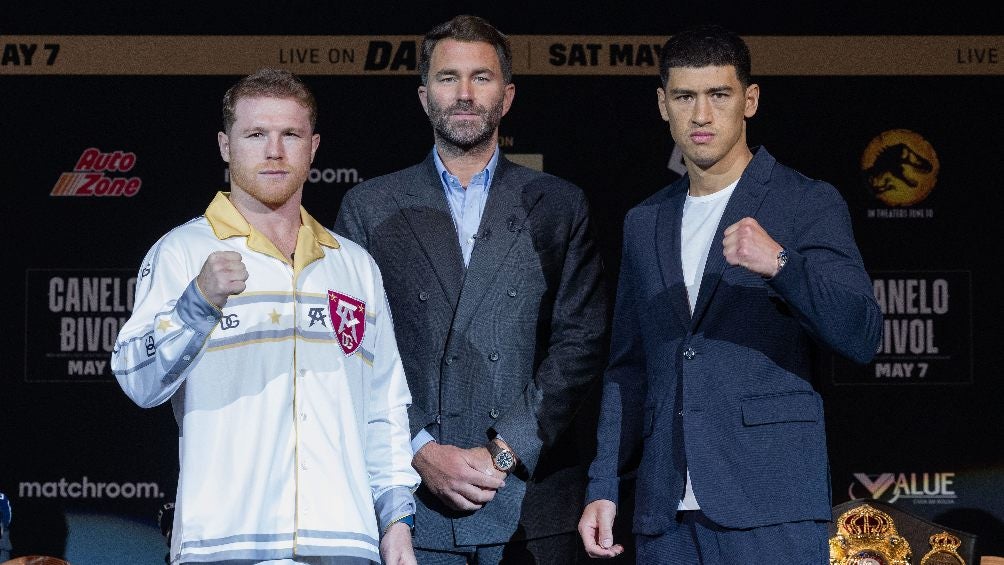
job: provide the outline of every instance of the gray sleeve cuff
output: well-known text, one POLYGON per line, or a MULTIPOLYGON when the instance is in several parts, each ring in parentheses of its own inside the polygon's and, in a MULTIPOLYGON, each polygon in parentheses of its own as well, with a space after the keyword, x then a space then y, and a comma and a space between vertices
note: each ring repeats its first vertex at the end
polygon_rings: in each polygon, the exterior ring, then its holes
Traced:
POLYGON ((186 288, 176 305, 176 310, 183 321, 204 335, 209 333, 222 316, 222 312, 207 300, 198 287, 194 278, 186 288))
POLYGON ((375 507, 377 517, 379 530, 382 534, 388 526, 406 516, 416 514, 416 506, 413 494, 409 488, 405 487, 395 487, 385 492, 376 500, 375 507))

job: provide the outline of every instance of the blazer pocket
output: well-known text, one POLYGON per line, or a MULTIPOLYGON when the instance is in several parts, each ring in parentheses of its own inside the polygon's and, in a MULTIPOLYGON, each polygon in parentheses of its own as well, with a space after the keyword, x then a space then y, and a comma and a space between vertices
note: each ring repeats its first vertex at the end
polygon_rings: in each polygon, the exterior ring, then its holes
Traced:
POLYGON ((822 408, 820 400, 814 392, 806 391, 794 392, 748 397, 741 400, 741 408, 744 425, 753 426, 775 423, 794 422, 818 422, 822 416, 822 408))

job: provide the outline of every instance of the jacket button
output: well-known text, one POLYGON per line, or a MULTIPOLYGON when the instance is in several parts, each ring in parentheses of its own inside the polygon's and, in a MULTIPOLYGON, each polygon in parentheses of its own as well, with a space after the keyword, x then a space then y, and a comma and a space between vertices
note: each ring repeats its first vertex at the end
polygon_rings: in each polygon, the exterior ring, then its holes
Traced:
POLYGON ((455 358, 452 356, 450 356, 446 358, 445 362, 447 365, 451 365, 453 362, 455 358))
POLYGON ((684 358, 688 360, 692 360, 696 355, 696 351, 691 347, 688 347, 683 353, 684 358))
POLYGON ((516 297, 517 295, 517 291, 514 287, 510 287, 507 291, 508 296, 512 297, 516 297))
POLYGON ((428 293, 424 291, 421 291, 418 296, 420 301, 427 301, 429 297, 428 293))
POLYGON ((498 353, 497 352, 493 352, 489 355, 489 359, 493 362, 498 361, 499 357, 500 357, 498 353))
POLYGON ((489 413, 489 414, 492 419, 496 419, 498 418, 500 413, 499 412, 497 408, 492 408, 489 413))

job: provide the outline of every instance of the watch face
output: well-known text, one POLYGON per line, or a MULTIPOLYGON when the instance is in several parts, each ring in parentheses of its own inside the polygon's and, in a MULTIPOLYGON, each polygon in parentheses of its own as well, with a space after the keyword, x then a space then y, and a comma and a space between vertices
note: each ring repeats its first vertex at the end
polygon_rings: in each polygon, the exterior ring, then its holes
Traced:
POLYGON ((503 471, 507 471, 512 468, 515 462, 514 458, 511 452, 503 450, 496 454, 494 458, 495 464, 498 469, 503 471))

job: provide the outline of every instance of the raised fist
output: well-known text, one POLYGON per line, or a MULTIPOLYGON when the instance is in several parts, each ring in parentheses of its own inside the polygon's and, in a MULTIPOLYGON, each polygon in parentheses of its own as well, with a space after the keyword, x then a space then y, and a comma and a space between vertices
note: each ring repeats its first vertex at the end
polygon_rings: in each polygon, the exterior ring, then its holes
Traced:
POLYGON ((239 294, 246 289, 245 281, 250 277, 239 253, 232 251, 217 251, 210 254, 203 266, 196 280, 197 285, 207 299, 215 305, 222 309, 230 295, 239 294))

